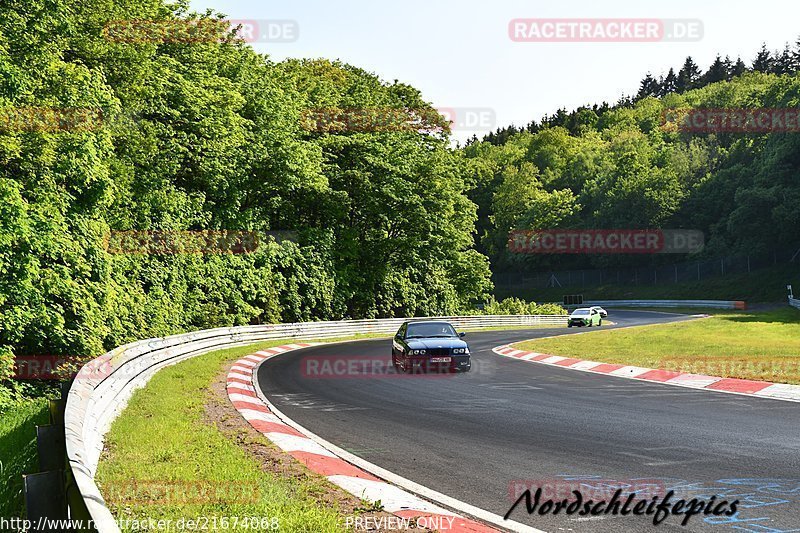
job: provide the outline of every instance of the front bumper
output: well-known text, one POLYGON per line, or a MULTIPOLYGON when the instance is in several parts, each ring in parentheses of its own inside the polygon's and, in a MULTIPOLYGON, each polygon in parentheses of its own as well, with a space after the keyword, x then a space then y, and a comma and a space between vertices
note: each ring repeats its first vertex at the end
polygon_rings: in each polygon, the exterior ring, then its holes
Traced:
POLYGON ((440 356, 427 356, 421 357, 413 356, 408 359, 415 369, 419 369, 423 371, 445 373, 470 371, 471 367, 471 360, 470 355, 456 355, 440 356), (449 356, 450 362, 432 362, 431 359, 437 359, 449 356))

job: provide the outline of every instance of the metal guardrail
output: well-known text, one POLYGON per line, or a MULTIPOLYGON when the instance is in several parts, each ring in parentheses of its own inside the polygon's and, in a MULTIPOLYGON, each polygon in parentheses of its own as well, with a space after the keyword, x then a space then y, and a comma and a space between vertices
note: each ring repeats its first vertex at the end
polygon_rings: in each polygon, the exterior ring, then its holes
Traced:
POLYGON ((789 298, 789 305, 796 308, 800 309, 800 301, 799 299, 789 298))
POLYGON ((746 309, 746 302, 742 301, 699 300, 598 300, 596 301, 585 301, 582 306, 585 307, 595 306, 608 307, 642 307, 675 308, 684 307, 691 308, 695 307, 700 308, 727 309, 746 309))
MULTIPOLYGON (((380 333, 393 334, 406 319, 387 319, 297 323, 221 328, 135 342, 119 347, 87 364, 78 375, 69 391, 64 418, 67 457, 69 462, 67 475, 79 492, 79 497, 70 500, 70 518, 92 519, 95 532, 104 533, 120 531, 94 479, 103 447, 104 437, 113 421, 122 411, 135 390, 144 386, 155 373, 165 367, 211 351, 245 345, 255 342, 276 339, 300 338, 309 339, 342 337, 358 334, 380 333)), ((504 316, 434 317, 447 320, 460 329, 500 326, 566 325, 566 316, 519 316, 504 316)))

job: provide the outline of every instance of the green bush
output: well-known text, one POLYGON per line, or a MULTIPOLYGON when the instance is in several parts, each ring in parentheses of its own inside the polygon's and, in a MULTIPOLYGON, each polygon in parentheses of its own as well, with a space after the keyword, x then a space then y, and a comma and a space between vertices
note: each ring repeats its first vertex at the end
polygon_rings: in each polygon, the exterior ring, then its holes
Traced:
POLYGON ((494 297, 490 297, 485 304, 483 310, 483 314, 492 315, 566 315, 567 311, 559 305, 550 303, 542 304, 538 304, 535 302, 527 302, 521 299, 513 297, 507 298, 501 301, 497 301, 494 297))

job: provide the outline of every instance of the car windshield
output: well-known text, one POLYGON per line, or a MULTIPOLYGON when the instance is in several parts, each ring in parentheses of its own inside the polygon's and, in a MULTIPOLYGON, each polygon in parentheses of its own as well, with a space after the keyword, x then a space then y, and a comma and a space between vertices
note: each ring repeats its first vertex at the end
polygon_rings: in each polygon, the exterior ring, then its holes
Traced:
POLYGON ((588 315, 590 314, 589 310, 585 309, 580 309, 575 311, 571 314, 576 315, 588 315))
POLYGON ((419 323, 417 324, 409 324, 407 330, 406 338, 452 337, 456 337, 457 335, 453 327, 447 323, 419 323))

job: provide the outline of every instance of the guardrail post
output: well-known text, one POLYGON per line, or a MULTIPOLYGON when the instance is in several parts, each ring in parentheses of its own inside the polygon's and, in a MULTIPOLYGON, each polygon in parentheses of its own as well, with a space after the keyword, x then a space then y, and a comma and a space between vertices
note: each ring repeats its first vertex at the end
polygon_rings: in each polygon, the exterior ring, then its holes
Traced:
POLYGON ((66 400, 63 398, 55 400, 50 400, 49 405, 50 423, 54 425, 64 425, 64 416, 66 405, 66 400))
MULTIPOLYGON (((65 494, 65 487, 64 474, 62 470, 51 471, 23 476, 25 506, 27 519, 37 524, 47 519, 52 520, 64 520, 68 518, 65 494)), ((43 531, 67 531, 62 528, 51 527, 42 528, 43 531)))
POLYGON ((36 426, 37 438, 37 450, 39 462, 39 469, 43 472, 61 470, 65 468, 66 451, 65 442, 65 434, 63 425, 46 425, 44 426, 36 426))
POLYGON ((61 397, 62 399, 66 399, 68 397, 69 391, 74 381, 74 379, 69 379, 71 380, 66 380, 61 382, 60 387, 61 397))

